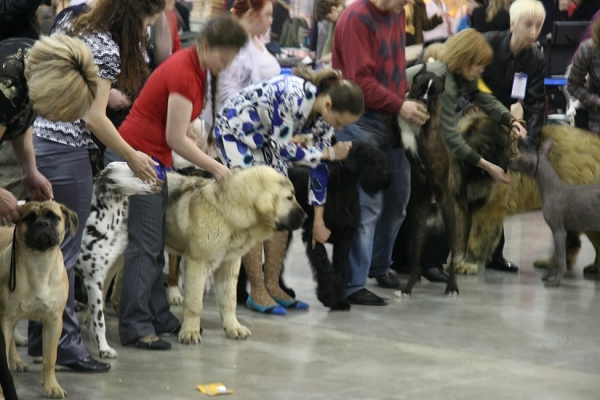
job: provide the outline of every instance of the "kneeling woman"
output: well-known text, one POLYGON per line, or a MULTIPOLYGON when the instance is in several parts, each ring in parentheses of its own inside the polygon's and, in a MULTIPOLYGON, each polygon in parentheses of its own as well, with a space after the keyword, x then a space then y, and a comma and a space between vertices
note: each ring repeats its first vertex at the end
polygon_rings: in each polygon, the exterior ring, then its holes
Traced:
MULTIPOLYGON (((230 97, 217 115, 215 121, 215 137, 222 160, 229 168, 248 167, 257 164, 266 164, 286 175, 288 162, 298 162, 311 167, 310 204, 315 207, 313 237, 321 243, 326 243, 330 233, 323 221, 323 205, 325 201, 328 173, 324 160, 336 161, 345 159, 351 146, 350 142, 340 142, 331 147, 334 126, 337 130, 355 122, 363 112, 364 101, 361 89, 351 81, 343 78, 337 70, 322 70, 315 74, 304 67, 294 69, 295 76, 279 76, 245 88, 237 94, 230 97), (291 140, 294 135, 313 135, 314 145, 304 147, 291 140)), ((249 308, 260 312, 274 314, 286 314, 285 308, 308 309, 308 304, 292 298, 280 288, 279 281, 288 235, 287 231, 280 231, 264 244, 265 261, 263 279, 263 243, 257 243, 243 259, 251 286, 251 294, 246 303, 249 308)))

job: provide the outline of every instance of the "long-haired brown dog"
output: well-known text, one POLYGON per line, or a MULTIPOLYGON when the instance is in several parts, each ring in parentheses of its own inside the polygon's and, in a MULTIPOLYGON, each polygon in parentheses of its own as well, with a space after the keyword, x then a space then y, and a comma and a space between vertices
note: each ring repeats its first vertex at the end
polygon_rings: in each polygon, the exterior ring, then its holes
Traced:
MULTIPOLYGON (((473 212, 467 254, 463 262, 458 265, 457 272, 470 274, 475 273, 490 259, 499 240, 505 216, 541 208, 541 200, 537 184, 533 178, 517 172, 508 171, 513 183, 507 185, 495 183, 492 185, 488 200, 480 208, 473 212)), ((541 132, 542 141, 552 137, 553 145, 549 155, 550 161, 563 181, 572 185, 582 185, 600 183, 600 137, 587 131, 567 126, 553 125, 545 125, 541 132)), ((463 132, 485 135, 484 127, 489 123, 494 123, 487 117, 480 114, 466 118, 463 125, 463 132)), ((580 232, 569 232, 567 239, 567 269, 571 269, 575 262, 581 243, 579 239, 580 232)), ((584 269, 586 273, 600 273, 600 234, 595 232, 584 232, 593 244, 597 254, 594 263, 584 269)), ((535 267, 547 267, 550 259, 536 262, 535 267)))

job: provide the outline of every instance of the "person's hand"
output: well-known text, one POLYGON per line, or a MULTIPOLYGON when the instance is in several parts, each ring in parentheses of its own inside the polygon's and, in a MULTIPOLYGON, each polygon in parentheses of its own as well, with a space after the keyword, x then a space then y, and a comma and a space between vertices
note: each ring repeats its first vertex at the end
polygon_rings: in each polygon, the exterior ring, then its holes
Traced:
POLYGON ((511 183, 511 181, 507 174, 504 171, 504 170, 497 165, 489 162, 482 158, 481 158, 477 165, 478 166, 483 169, 495 180, 501 183, 507 184, 511 183))
POLYGON ((320 59, 316 62, 325 64, 327 63, 331 63, 332 59, 332 53, 328 53, 320 58, 320 59))
POLYGON ((328 148, 327 150, 327 160, 333 161, 341 161, 346 159, 350 150, 352 146, 352 142, 338 142, 332 147, 334 155, 333 160, 331 158, 331 154, 328 148))
POLYGON ((429 118, 426 107, 422 103, 411 100, 405 100, 401 108, 400 113, 401 117, 407 121, 411 123, 416 124, 421 126, 425 124, 429 118))
POLYGON ((558 6, 560 11, 567 11, 570 3, 570 0, 559 0, 558 2, 558 6))
POLYGON ((227 176, 228 176, 231 171, 224 165, 216 161, 215 162, 215 167, 210 171, 217 183, 222 183, 227 176))
POLYGON ((505 173, 503 169, 498 166, 494 164, 493 163, 491 168, 487 171, 493 179, 501 183, 507 184, 511 183, 511 181, 507 174, 505 173))
POLYGON ((527 131, 524 126, 525 122, 521 120, 515 119, 514 118, 511 122, 511 133, 514 133, 518 138, 522 140, 523 138, 524 140, 527 135, 527 131))
POLYGON ((315 220, 313 225, 312 240, 312 248, 315 248, 317 242, 321 244, 325 244, 331 234, 331 232, 325 225, 323 220, 315 220))
POLYGON ((150 157, 144 153, 139 151, 134 151, 129 158, 126 158, 126 161, 129 167, 137 177, 141 180, 146 183, 155 182, 157 181, 157 175, 154 168, 159 164, 150 157))
POLYGON ((108 102, 108 106, 111 110, 115 111, 119 111, 128 107, 132 104, 129 98, 122 92, 114 88, 110 90, 108 102))
POLYGON ((43 201, 50 200, 54 199, 52 186, 45 176, 44 176, 36 169, 33 171, 29 171, 23 175, 22 180, 23 185, 30 195, 31 200, 38 201, 43 201))
POLYGON ((18 201, 16 197, 10 192, 3 188, 0 188, 0 225, 4 224, 4 222, 17 222, 19 219, 18 205, 18 201))

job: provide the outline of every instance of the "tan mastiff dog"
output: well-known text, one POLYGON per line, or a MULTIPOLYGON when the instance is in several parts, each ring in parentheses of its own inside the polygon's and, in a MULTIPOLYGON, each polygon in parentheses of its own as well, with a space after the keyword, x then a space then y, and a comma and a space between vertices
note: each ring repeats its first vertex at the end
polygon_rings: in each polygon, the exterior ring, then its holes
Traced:
POLYGON ((68 280, 60 245, 64 238, 67 228, 73 236, 78 228, 78 216, 62 204, 51 201, 45 202, 29 202, 20 207, 20 219, 15 227, 0 227, 0 315, 0 323, 5 339, 9 366, 19 372, 27 371, 27 367, 17 352, 13 336, 14 330, 19 320, 27 319, 43 321, 43 349, 42 382, 45 398, 65 398, 67 394, 58 384, 55 374, 55 365, 57 357, 57 349, 62 329, 62 316, 68 296, 68 280))

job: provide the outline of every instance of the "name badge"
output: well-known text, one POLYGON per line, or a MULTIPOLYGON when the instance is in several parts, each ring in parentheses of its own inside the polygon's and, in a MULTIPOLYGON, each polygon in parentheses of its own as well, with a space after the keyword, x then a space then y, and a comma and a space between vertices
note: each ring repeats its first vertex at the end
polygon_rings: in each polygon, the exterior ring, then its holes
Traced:
POLYGON ((528 78, 527 74, 520 72, 522 73, 515 73, 512 87, 511 98, 516 99, 524 99, 525 97, 527 82, 527 78, 528 78))

